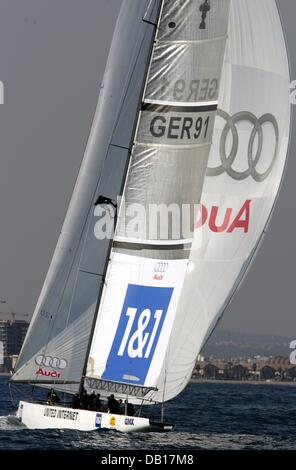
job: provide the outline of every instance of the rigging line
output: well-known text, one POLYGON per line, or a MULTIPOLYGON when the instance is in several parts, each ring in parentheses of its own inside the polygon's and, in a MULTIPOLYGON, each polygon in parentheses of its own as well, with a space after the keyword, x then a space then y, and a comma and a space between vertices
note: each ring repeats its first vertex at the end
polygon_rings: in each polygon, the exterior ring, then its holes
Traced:
MULTIPOLYGON (((89 216, 92 209, 92 202, 91 203, 89 210, 87 213, 86 219, 82 229, 81 235, 79 239, 71 265, 66 279, 64 285, 58 306, 51 325, 49 329, 47 338, 47 342, 45 346, 44 353, 46 353, 47 347, 50 340, 52 331, 55 324, 55 319, 56 319, 61 306, 68 283, 76 258, 78 252, 80 248, 81 243, 84 236, 84 232, 87 226, 89 216)), ((114 124, 112 132, 110 141, 111 142, 117 125, 120 118, 121 113, 129 88, 132 78, 134 72, 138 62, 142 48, 144 42, 146 38, 144 34, 140 44, 138 53, 131 69, 129 73, 130 77, 126 87, 126 91, 123 97, 118 113, 118 117, 114 124)), ((108 148, 107 150, 106 155, 104 161, 102 165, 102 171, 97 184, 91 200, 92 201, 94 200, 103 175, 103 170, 107 159, 108 153, 108 148)), ((65 328, 67 328, 71 312, 71 308, 69 308, 67 318, 67 322, 65 328)), ((73 299, 77 282, 78 276, 77 274, 75 282, 75 286, 73 290, 72 299, 73 299)), ((84 246, 81 250, 80 259, 78 265, 80 264, 84 249, 84 246)), ((85 246, 88 230, 85 235, 84 245, 85 246)), ((74 192, 77 181, 76 181, 73 192, 74 192)), ((87 142, 85 149, 86 150, 88 144, 87 142)), ((109 143, 109 147, 112 143, 109 143)), ((35 378, 38 376, 35 374, 35 378)), ((81 169, 82 162, 80 167, 81 169)), ((78 180, 79 173, 77 178, 78 180)), ((72 300, 71 303, 72 306, 72 300)))
MULTIPOLYGON (((102 167, 101 175, 100 176, 91 200, 93 201, 98 190, 98 188, 101 182, 104 167, 107 159, 109 146, 115 146, 114 144, 111 144, 114 133, 120 117, 124 102, 128 92, 131 81, 132 76, 138 62, 143 43, 144 43, 145 36, 143 36, 139 50, 131 71, 130 74, 130 78, 127 84, 126 91, 122 99, 122 102, 119 109, 118 113, 118 117, 114 124, 109 145, 106 154, 102 167)), ((90 208, 87 214, 85 223, 83 227, 81 236, 78 242, 77 248, 70 268, 68 277, 67 277, 61 298, 61 302, 58 306, 55 317, 58 313, 63 299, 65 290, 67 286, 68 282, 75 260, 77 254, 81 243, 83 238, 85 227, 86 229, 88 219, 92 208, 92 202, 90 208)), ((86 233, 84 244, 83 249, 82 247, 80 259, 78 264, 80 265, 81 260, 83 253, 87 237, 86 233)), ((66 328, 68 325, 69 316, 68 316, 66 328)), ((77 278, 76 277, 75 288, 77 283, 77 278)), ((117 146, 115 147, 127 148, 125 147, 117 146)), ((74 287, 73 294, 74 294, 75 289, 74 287)), ((86 152, 87 143, 85 150, 86 152)), ((69 310, 69 314, 70 316, 70 309, 69 310)))
POLYGON ((14 402, 14 400, 12 390, 12 383, 10 382, 8 382, 9 388, 10 400, 13 406, 16 407, 17 407, 17 403, 14 402))
POLYGON ((157 24, 147 20, 143 19, 142 21, 145 23, 146 23, 155 27, 157 27, 157 24))
POLYGON ((175 39, 169 40, 171 39, 159 40, 156 42, 161 43, 161 45, 168 45, 166 46, 175 45, 183 45, 202 44, 215 42, 219 42, 228 39, 228 34, 225 34, 221 36, 216 36, 211 38, 197 39, 188 39, 184 40, 180 39, 175 39))
MULTIPOLYGON (((59 311, 69 279, 74 264, 76 259, 77 254, 79 250, 81 242, 83 238, 85 229, 87 225, 88 218, 90 214, 92 208, 92 201, 90 206, 90 207, 86 215, 85 221, 82 228, 81 235, 77 243, 76 250, 75 248, 74 253, 73 260, 68 271, 68 275, 65 280, 64 287, 61 294, 60 301, 57 307, 56 312, 53 317, 52 314, 53 321, 49 330, 47 339, 47 343, 45 349, 45 353, 47 347, 52 330, 55 323, 55 319, 59 311)), ((68 212, 71 202, 78 180, 80 172, 83 162, 84 158, 82 158, 79 169, 77 177, 74 185, 71 198, 68 207, 67 212, 68 212)), ((93 195, 91 199, 93 201, 97 192, 101 179, 102 175, 99 178, 98 184, 96 186, 93 195)), ((84 150, 83 156, 85 155, 87 147, 88 147, 90 131, 87 138, 84 150)), ((108 152, 108 148, 106 154, 102 167, 102 172, 103 174, 103 169, 107 158, 108 152)), ((98 102, 93 116, 92 123, 91 127, 92 127, 97 110, 98 102)), ((119 116, 122 109, 124 99, 119 109, 119 116)), ((111 141, 114 134, 114 127, 111 136, 111 141)), ((83 249, 80 255, 82 256, 83 249)), ((63 233, 61 229, 61 234, 63 233)), ((76 281, 75 286, 76 288, 76 281)), ((37 311, 36 316, 37 318, 37 311)), ((37 377, 37 375, 34 376, 37 377)))
POLYGON ((122 149, 130 151, 130 148, 123 146, 115 144, 110 143, 110 145, 109 143, 110 147, 113 147, 122 149))
MULTIPOLYGON (((75 291, 77 283, 79 271, 79 267, 87 238, 88 231, 91 221, 92 220, 88 221, 91 211, 92 207, 92 202, 87 213, 85 221, 75 250, 74 249, 74 254, 72 262, 69 269, 68 274, 65 280, 64 286, 61 294, 59 303, 54 316, 53 321, 49 330, 47 338, 47 342, 44 348, 44 354, 46 354, 47 349, 51 336, 60 308, 64 298, 65 291, 68 285, 69 279, 71 275, 79 250, 81 246, 81 243, 85 235, 85 237, 78 264, 78 268, 76 273, 76 277, 70 305, 68 311, 66 325, 64 331, 68 326, 68 322, 70 317, 72 304, 75 291)), ((91 200, 93 202, 95 195, 97 191, 97 186, 94 193, 94 194, 91 200)), ((35 374, 35 379, 37 378, 37 374, 35 374)))
POLYGON ((164 384, 162 398, 162 420, 163 422, 164 414, 164 408, 163 410, 164 405, 165 393, 167 381, 167 370, 168 356, 168 352, 170 345, 170 343, 169 343, 166 354, 165 362, 164 377, 164 384))
MULTIPOLYGON (((81 394, 84 382, 84 377, 86 374, 88 361, 88 357, 91 351, 92 341, 96 326, 101 319, 100 312, 100 307, 102 303, 102 299, 106 292, 105 283, 100 286, 93 322, 92 328, 89 339, 88 344, 83 371, 83 375, 81 379, 80 388, 80 392, 81 394)), ((151 39, 149 54, 149 64, 145 71, 143 78, 143 87, 140 99, 139 98, 137 113, 135 117, 135 125, 132 134, 132 141, 134 138, 139 124, 140 110, 146 88, 148 77, 154 49, 154 44, 153 40, 155 37, 156 31, 153 38, 152 36, 151 39)), ((106 259, 104 273, 104 279, 107 279, 112 254, 113 240, 109 244, 108 253, 106 259)), ((122 186, 120 194, 124 193, 127 177, 131 162, 131 150, 130 152, 130 157, 127 163, 122 180, 122 186)), ((134 71, 137 65, 143 43, 146 38, 146 34, 144 34, 140 46, 135 63, 132 70, 134 71)), ((158 22, 160 20, 163 4, 163 0, 161 0, 158 13, 158 22)), ((116 232, 116 228, 118 219, 117 216, 118 212, 117 210, 114 225, 114 235, 116 232)), ((125 95, 126 96, 132 79, 133 73, 131 73, 125 95)), ((120 112, 118 118, 114 126, 112 136, 114 134, 117 123, 120 117, 120 112)), ((121 106, 122 109, 124 101, 123 99, 121 106)), ((100 179, 102 178, 102 173, 100 179)))
MULTIPOLYGON (((138 53, 133 64, 132 64, 130 69, 128 73, 129 77, 129 79, 126 86, 126 90, 124 95, 123 95, 121 104, 118 112, 118 116, 114 124, 109 145, 110 146, 121 148, 131 151, 131 149, 129 148, 117 145, 111 143, 116 128, 121 115, 121 111, 122 111, 125 100, 127 96, 134 72, 138 63, 138 62, 142 49, 146 37, 144 34, 140 44, 138 53)), ((103 170, 102 170, 96 189, 95 194, 96 194, 102 179, 103 175, 103 170)), ((107 150, 103 165, 103 169, 104 168, 107 158, 108 154, 107 150)), ((105 273, 104 278, 105 278, 107 273, 105 273)))
POLYGON ((96 273, 84 270, 79 269, 78 271, 81 273, 92 275, 92 276, 103 277, 103 274, 99 273, 96 273))
MULTIPOLYGON (((154 50, 154 44, 152 47, 149 63, 146 74, 144 78, 144 87, 139 105, 139 109, 137 115, 137 119, 135 119, 136 123, 134 132, 133 137, 136 135, 138 126, 139 126, 141 106, 142 106, 146 89, 147 84, 154 50)), ((131 83, 133 74, 137 65, 141 52, 143 44, 145 40, 145 35, 144 35, 140 45, 139 49, 134 65, 130 74, 130 78, 127 85, 126 92, 123 99, 121 107, 122 107, 126 97, 131 83)), ((158 23, 159 23, 163 6, 163 0, 161 0, 159 11, 158 23)), ((113 136, 120 116, 119 112, 118 118, 114 126, 112 136, 113 136)), ((114 227, 114 238, 112 242, 112 247, 116 236, 116 227, 114 227)), ((127 177, 130 164, 129 162, 128 168, 126 172, 127 177)), ((122 191, 122 195, 125 190, 125 183, 122 191)), ((96 318, 99 322, 100 317, 96 318)), ((155 39, 156 32, 153 38, 155 39)), ((125 182, 126 182, 127 178, 126 176, 125 182)), ((107 277, 107 270, 106 275, 107 277)), ((148 7, 149 9, 149 4, 148 7)), ((147 10, 146 13, 147 15, 147 10)))
MULTIPOLYGON (((154 35, 151 54, 149 64, 147 70, 147 72, 145 84, 143 92, 142 100, 142 104, 144 102, 147 90, 149 78, 151 71, 153 58, 157 42, 157 37, 159 33, 161 20, 163 14, 164 4, 164 0, 159 0, 159 2, 158 9, 159 7, 157 22, 157 26, 155 30, 154 35)), ((140 122, 141 112, 140 114, 139 112, 137 125, 135 135, 137 134, 140 122)))
MULTIPOLYGON (((113 137, 121 115, 121 111, 122 111, 125 100, 129 91, 129 88, 132 81, 133 73, 134 73, 141 55, 143 45, 145 42, 146 38, 146 34, 144 34, 140 43, 137 55, 136 56, 134 62, 132 62, 128 72, 127 76, 129 76, 129 79, 126 85, 126 89, 122 99, 117 118, 115 121, 112 131, 109 145, 115 145, 112 142, 113 137)), ((139 44, 137 43, 136 42, 135 47, 139 44)))
MULTIPOLYGON (((155 39, 158 32, 163 10, 164 6, 164 0, 160 0, 159 6, 157 27, 155 31, 151 46, 149 63, 146 71, 144 87, 142 91, 142 95, 140 100, 139 105, 136 123, 133 136, 133 141, 134 139, 133 145, 135 145, 136 138, 137 136, 141 118, 141 109, 143 105, 145 98, 148 82, 150 72, 154 53, 155 49, 155 39)), ((126 190, 128 177, 132 163, 132 150, 131 153, 127 168, 126 170, 125 179, 123 186, 122 194, 124 195, 126 190)), ((114 235, 113 239, 116 239, 117 233, 117 229, 115 226, 114 235)), ((118 209, 118 214, 120 214, 121 206, 118 209)))
MULTIPOLYGON (((156 45, 156 41, 155 40, 158 33, 159 27, 161 21, 164 5, 164 0, 160 0, 159 5, 157 24, 157 28, 156 28, 151 46, 150 57, 146 72, 144 86, 142 93, 141 99, 139 103, 138 115, 137 116, 137 122, 134 131, 134 136, 133 134, 134 140, 133 145, 135 145, 136 138, 140 124, 141 120, 142 111, 142 107, 144 103, 150 73, 153 59, 156 45)), ((132 163, 132 151, 128 164, 125 177, 125 181, 124 181, 122 194, 124 194, 127 186, 128 177, 129 173, 132 163)), ((117 231, 117 227, 115 227, 113 240, 112 243, 112 248, 114 245, 114 240, 116 239, 117 231)), ((144 268, 144 260, 142 260, 142 273, 144 268)), ((118 211, 119 215, 121 207, 120 206, 118 211)))

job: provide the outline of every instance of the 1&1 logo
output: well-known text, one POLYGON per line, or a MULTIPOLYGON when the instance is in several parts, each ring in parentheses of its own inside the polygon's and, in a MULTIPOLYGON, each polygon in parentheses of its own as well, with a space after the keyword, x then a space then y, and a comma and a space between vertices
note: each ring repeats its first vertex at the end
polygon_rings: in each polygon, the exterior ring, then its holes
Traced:
POLYGON ((134 285, 130 284, 128 287, 115 337, 108 357, 105 370, 102 376, 103 379, 123 382, 127 381, 139 384, 144 384, 166 316, 173 292, 173 288, 155 287, 134 285))

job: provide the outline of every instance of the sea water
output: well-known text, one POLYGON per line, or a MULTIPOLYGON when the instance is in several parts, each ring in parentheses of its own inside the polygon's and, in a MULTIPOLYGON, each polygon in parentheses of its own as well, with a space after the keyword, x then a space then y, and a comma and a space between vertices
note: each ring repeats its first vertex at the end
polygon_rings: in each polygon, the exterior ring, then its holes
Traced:
MULTIPOLYGON (((261 449, 273 450, 286 449, 296 449, 296 387, 281 385, 217 383, 191 383, 180 396, 165 405, 165 420, 175 422, 176 427, 174 432, 162 434, 148 433, 123 434, 115 431, 87 432, 51 430, 33 431, 7 422, 7 416, 13 414, 16 410, 11 401, 7 378, 0 376, 0 449, 120 449, 170 450, 177 449, 221 449, 226 450, 248 449, 252 450, 261 449)), ((13 394, 15 398, 20 398, 17 388, 13 394)), ((45 396, 46 392, 40 392, 45 396)))

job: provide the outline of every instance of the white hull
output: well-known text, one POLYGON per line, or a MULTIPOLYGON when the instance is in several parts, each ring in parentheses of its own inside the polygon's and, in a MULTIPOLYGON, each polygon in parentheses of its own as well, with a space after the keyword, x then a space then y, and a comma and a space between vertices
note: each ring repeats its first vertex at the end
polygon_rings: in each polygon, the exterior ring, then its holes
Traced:
POLYGON ((20 423, 31 429, 73 429, 81 431, 90 431, 106 429, 114 430, 122 432, 167 432, 173 429, 173 425, 166 425, 162 423, 152 423, 148 418, 132 417, 101 412, 90 411, 79 409, 75 409, 59 406, 52 406, 21 401, 16 416, 20 423))

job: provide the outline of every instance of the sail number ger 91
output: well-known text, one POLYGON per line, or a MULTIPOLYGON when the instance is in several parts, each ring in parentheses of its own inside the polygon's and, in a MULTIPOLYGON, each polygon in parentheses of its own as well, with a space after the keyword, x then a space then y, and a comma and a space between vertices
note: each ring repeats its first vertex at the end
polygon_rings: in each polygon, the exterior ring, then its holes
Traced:
POLYGON ((187 139, 189 140, 206 139, 208 135, 210 116, 205 117, 207 118, 199 117, 195 118, 186 116, 187 117, 181 117, 173 116, 169 118, 163 115, 156 115, 151 121, 150 128, 150 132, 153 137, 156 138, 178 139, 182 140, 187 139))

